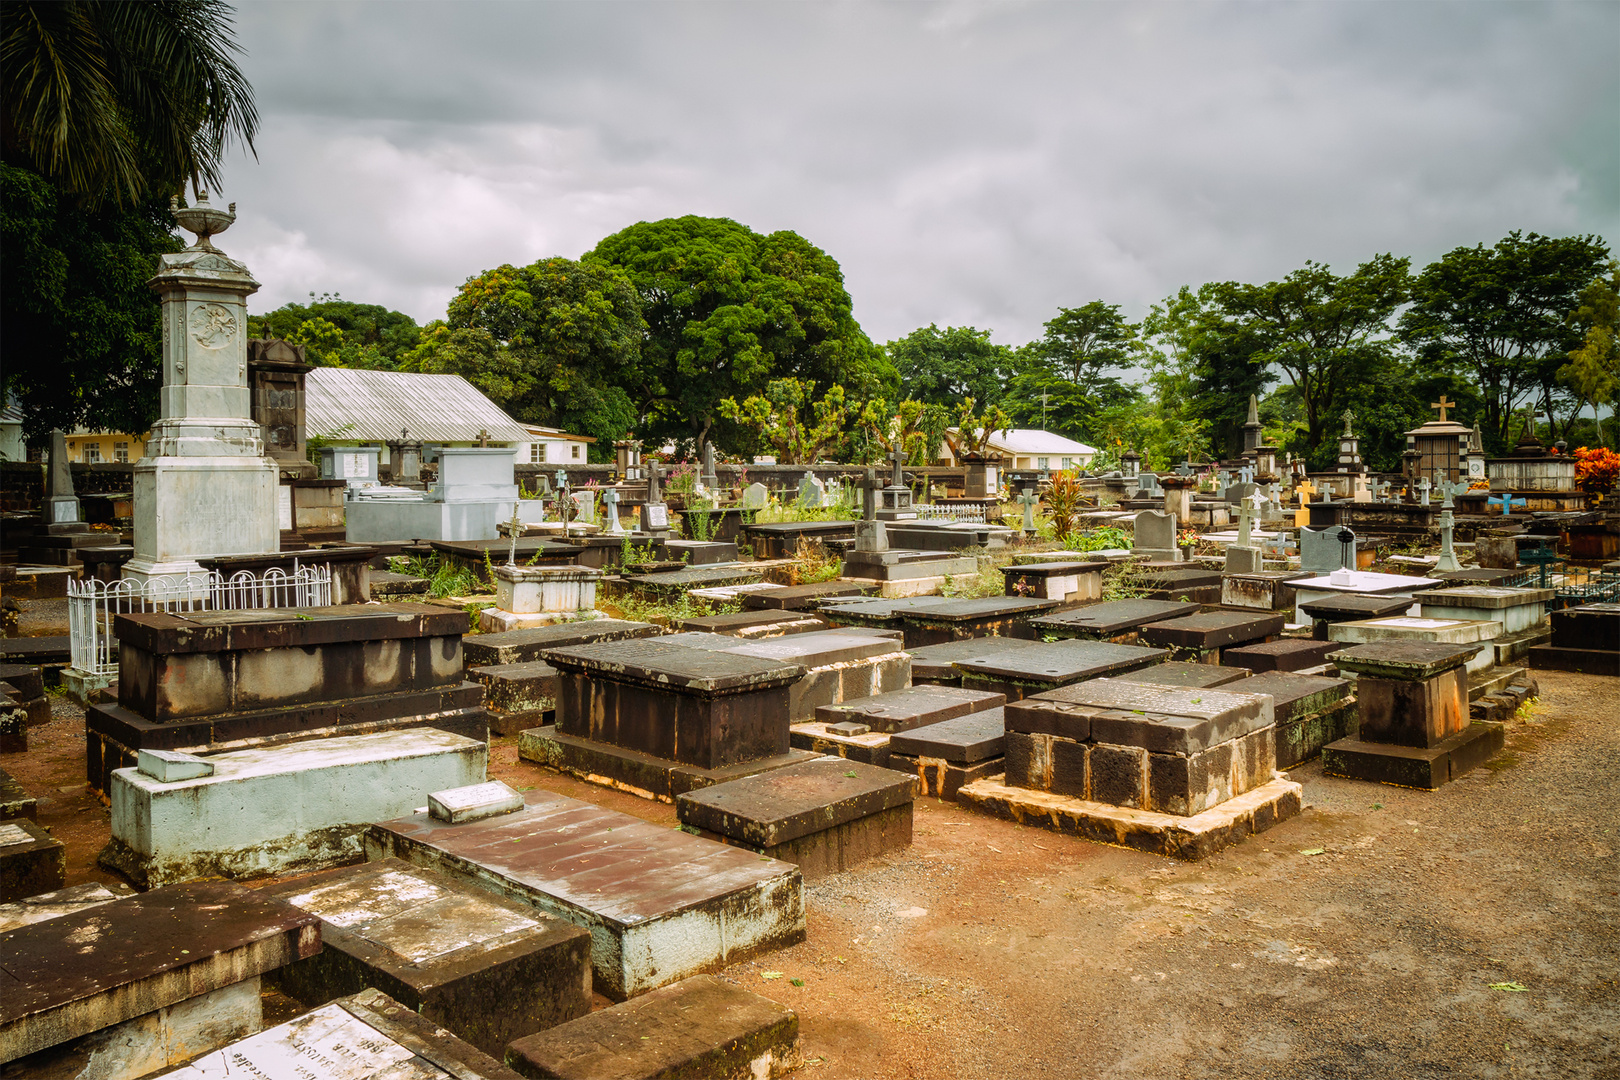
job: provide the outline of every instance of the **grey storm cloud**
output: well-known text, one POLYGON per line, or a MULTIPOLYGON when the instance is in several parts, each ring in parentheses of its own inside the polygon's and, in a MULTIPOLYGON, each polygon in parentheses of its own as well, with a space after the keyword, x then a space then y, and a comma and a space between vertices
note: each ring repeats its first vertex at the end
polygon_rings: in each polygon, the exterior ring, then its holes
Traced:
POLYGON ((760 231, 795 230, 840 261, 862 325, 879 342, 929 323, 990 327, 1007 344, 1031 340, 1058 308, 1103 299, 1136 316, 1186 283, 1275 280, 1312 259, 1344 271, 1382 251, 1411 256, 1418 267, 1455 246, 1495 242, 1512 229, 1620 238, 1620 4, 1168 3, 245 3, 237 27, 263 120, 257 158, 232 155, 222 197, 239 202, 240 220, 224 244, 264 282, 255 311, 326 291, 436 319, 465 278, 497 265, 580 253, 633 222, 687 214, 730 217, 760 231))

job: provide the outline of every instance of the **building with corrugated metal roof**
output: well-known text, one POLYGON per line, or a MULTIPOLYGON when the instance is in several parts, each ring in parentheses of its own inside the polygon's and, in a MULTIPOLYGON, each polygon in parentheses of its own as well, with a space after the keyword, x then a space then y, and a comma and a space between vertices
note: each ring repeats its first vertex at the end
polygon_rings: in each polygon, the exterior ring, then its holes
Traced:
POLYGON ((306 375, 305 392, 306 434, 326 445, 381 445, 387 461, 387 442, 409 438, 433 447, 486 445, 512 448, 516 462, 584 462, 591 438, 517 422, 461 375, 318 367, 306 375))

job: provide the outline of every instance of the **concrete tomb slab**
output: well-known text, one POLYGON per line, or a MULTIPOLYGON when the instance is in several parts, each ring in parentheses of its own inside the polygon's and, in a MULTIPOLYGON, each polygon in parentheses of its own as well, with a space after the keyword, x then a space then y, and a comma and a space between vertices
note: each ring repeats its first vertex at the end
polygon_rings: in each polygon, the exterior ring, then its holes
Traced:
POLYGON ((781 586, 770 590, 750 593, 743 596, 742 601, 744 610, 813 610, 823 600, 866 596, 871 593, 873 586, 862 582, 836 580, 825 582, 793 586, 781 586))
POLYGON ((1259 642, 1281 632, 1285 621, 1284 616, 1273 613, 1213 611, 1145 625, 1140 629, 1140 639, 1145 644, 1174 649, 1179 658, 1215 660, 1225 648, 1259 642))
MULTIPOLYGON (((1452 644, 1487 642, 1501 635, 1502 624, 1487 620, 1438 619, 1400 615, 1377 619, 1335 623, 1329 626, 1328 634, 1330 642, 1347 646, 1382 641, 1425 641, 1452 644)), ((1478 649, 1468 661, 1468 671, 1479 672, 1494 666, 1495 650, 1487 646, 1478 649)))
POLYGON ((1504 729, 1500 723, 1470 723, 1467 664, 1480 646, 1475 644, 1408 640, 1384 640, 1352 647, 1333 654, 1332 661, 1340 670, 1355 673, 1359 720, 1359 735, 1334 742, 1323 747, 1323 771, 1327 774, 1428 789, 1439 787, 1487 760, 1504 746, 1504 729))
POLYGON ((356 736, 344 736, 212 755, 213 775, 165 784, 133 769, 115 770, 112 785, 112 837, 100 861, 140 885, 161 885, 206 876, 240 877, 329 866, 360 854, 360 835, 371 821, 396 817, 426 802, 428 793, 484 781, 488 751, 481 741, 427 728, 356 736))
POLYGON ((259 976, 321 950, 319 919, 278 900, 228 882, 192 882, 123 898, 24 926, 0 936, 7 988, 0 996, 0 1062, 35 1056, 13 1067, 49 1068, 51 1060, 64 1067, 55 1075, 74 1075, 93 1061, 96 1075, 140 1076, 209 1050, 259 1027, 259 976))
POLYGON ((817 722, 833 725, 854 719, 875 732, 894 733, 985 710, 993 709, 1005 703, 1005 696, 999 693, 945 686, 913 686, 839 705, 818 707, 815 714, 817 722))
POLYGON ((101 884, 92 882, 25 897, 17 901, 0 904, 0 933, 84 910, 119 899, 128 892, 116 893, 101 884))
POLYGON ((816 615, 779 609, 764 609, 682 619, 678 620, 678 628, 683 631, 723 634, 743 639, 771 638, 791 634, 828 630, 829 623, 816 615))
POLYGON ((496 665, 506 665, 540 661, 545 650, 601 642, 655 636, 663 633, 662 628, 650 623, 611 619, 599 619, 580 622, 561 623, 550 626, 468 637, 463 642, 463 654, 469 668, 496 665))
POLYGON ((1293 571, 1257 571, 1245 573, 1227 573, 1222 575, 1220 603, 1223 607, 1250 609, 1260 611, 1283 612, 1292 615, 1296 605, 1295 593, 1291 583, 1303 575, 1293 571))
POLYGON ((372 987, 490 1055, 499 1055, 511 1040, 587 1014, 591 1003, 591 936, 585 930, 530 905, 394 858, 329 871, 267 888, 265 892, 320 918, 324 950, 276 972, 270 980, 278 989, 311 1008, 372 987))
POLYGON ((871 731, 866 725, 848 722, 829 724, 817 721, 794 724, 790 730, 790 741, 795 750, 833 757, 838 757, 887 768, 890 764, 889 732, 871 731))
POLYGON ((27 817, 19 817, 0 823, 0 903, 9 903, 37 894, 61 889, 65 882, 66 865, 65 845, 27 817))
POLYGON ((1028 649, 957 661, 956 666, 963 672, 963 688, 1003 693, 1009 702, 1071 684, 1111 674, 1128 672, 1153 665, 1170 658, 1170 652, 1164 649, 1087 640, 1067 640, 1041 644, 1028 649))
POLYGON ((683 794, 675 802, 682 824, 698 829, 701 835, 797 865, 807 881, 846 870, 863 860, 909 847, 912 836, 912 813, 917 784, 909 775, 855 761, 824 757, 683 794))
POLYGON ((1039 617, 1031 621, 1031 628, 1042 635, 1063 638, 1081 638, 1125 644, 1136 641, 1141 627, 1148 624, 1195 614, 1201 609, 1198 603, 1161 600, 1122 600, 1087 606, 1074 611, 1039 617))
POLYGON ((375 988, 334 1001, 286 1022, 231 1044, 167 1075, 170 1080, 226 1080, 241 1076, 278 1080, 282 1077, 318 1077, 331 1080, 520 1080, 519 1074, 375 988))
POLYGON ((1034 638, 1035 634, 1029 627, 1029 619, 1058 608, 1060 601, 1020 596, 1004 596, 972 599, 947 599, 942 603, 902 613, 899 618, 907 648, 920 647, 956 640, 996 636, 1034 638))
POLYGON ((26 792, 9 773, 0 769, 0 822, 16 818, 26 818, 37 821, 37 800, 26 792))
POLYGON ((696 649, 721 651, 732 654, 800 665, 804 673, 790 686, 788 706, 791 724, 812 721, 817 707, 864 698, 904 687, 910 683, 910 659, 895 636, 887 632, 865 632, 858 627, 793 635, 764 641, 740 642, 722 635, 682 634, 668 636, 665 641, 696 649))
POLYGON ((364 842, 368 859, 399 858, 522 902, 591 932, 595 990, 619 1000, 712 968, 722 967, 804 939, 805 925, 800 872, 791 865, 542 790, 527 792, 525 810, 475 822, 445 825, 422 813, 372 826, 364 842))
POLYGON ((1296 622, 1305 622, 1304 607, 1313 601, 1331 596, 1359 596, 1408 599, 1416 603, 1421 593, 1445 585, 1443 581, 1427 578, 1362 571, 1340 571, 1330 575, 1296 579, 1293 584, 1296 597, 1296 622))
POLYGON ((1620 677, 1620 603, 1594 603, 1552 612, 1550 618, 1551 643, 1532 646, 1528 651, 1531 666, 1540 669, 1561 670, 1620 677))
POLYGON ((921 794, 934 796, 946 801, 956 801, 957 794, 963 785, 1002 773, 1005 742, 1004 707, 998 707, 907 731, 898 745, 891 736, 889 768, 914 771, 921 786, 921 794))
POLYGON ((710 975, 698 975, 511 1044, 507 1058, 522 1076, 560 1080, 647 1080, 664 1077, 780 1078, 801 1064, 797 1016, 791 1009, 710 975))
POLYGON ((481 783, 430 793, 428 797, 428 809, 430 816, 438 820, 453 823, 477 820, 519 810, 523 806, 522 795, 501 780, 494 780, 481 783))
POLYGON ((888 629, 903 632, 903 620, 906 615, 925 609, 941 607, 950 603, 950 599, 942 596, 915 596, 909 597, 848 600, 821 607, 820 615, 836 627, 854 627, 888 629))
POLYGON ((1495 621, 1502 625, 1502 634, 1513 634, 1538 626, 1545 620, 1547 607, 1555 595, 1552 589, 1471 586, 1467 587, 1434 589, 1420 595, 1420 611, 1424 618, 1495 621))
MULTIPOLYGON (((1140 670, 1110 677, 1115 681, 1197 689, 1227 686, 1249 676, 1247 669, 1181 661, 1167 661, 1140 670)), ((1249 692, 1245 687, 1234 687, 1243 692, 1249 692)))
POLYGON ((1002 568, 1007 595, 1054 600, 1064 604, 1079 604, 1098 601, 1102 594, 1102 574, 1110 565, 1106 560, 1089 559, 1085 560, 1058 560, 1010 565, 1002 568))
POLYGON ((912 660, 911 674, 913 686, 960 686, 962 673, 955 665, 955 661, 972 657, 983 657, 1033 647, 1040 643, 1033 640, 1020 638, 991 637, 961 640, 907 650, 912 660))
POLYGON ((1328 654, 1339 650, 1343 646, 1337 642, 1295 638, 1282 638, 1271 641, 1228 648, 1222 652, 1222 664, 1255 672, 1283 671, 1290 672, 1322 665, 1328 654))
POLYGON ((1327 594, 1295 607, 1303 621, 1313 624, 1313 636, 1318 640, 1328 640, 1328 628, 1332 623, 1388 617, 1407 614, 1416 606, 1410 597, 1392 597, 1339 594, 1327 594))

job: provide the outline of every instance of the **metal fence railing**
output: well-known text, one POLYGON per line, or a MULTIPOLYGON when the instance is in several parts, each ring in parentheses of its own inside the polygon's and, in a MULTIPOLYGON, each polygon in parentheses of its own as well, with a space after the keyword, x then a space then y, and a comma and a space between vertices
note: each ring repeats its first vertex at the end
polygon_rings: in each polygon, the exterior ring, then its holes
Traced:
POLYGON ((113 630, 117 615, 151 612, 180 612, 311 607, 331 605, 331 567, 297 567, 291 573, 272 567, 260 576, 244 570, 226 578, 217 571, 160 577, 145 580, 129 579, 107 582, 94 579, 68 581, 68 607, 71 665, 84 673, 109 676, 118 672, 118 643, 113 630))

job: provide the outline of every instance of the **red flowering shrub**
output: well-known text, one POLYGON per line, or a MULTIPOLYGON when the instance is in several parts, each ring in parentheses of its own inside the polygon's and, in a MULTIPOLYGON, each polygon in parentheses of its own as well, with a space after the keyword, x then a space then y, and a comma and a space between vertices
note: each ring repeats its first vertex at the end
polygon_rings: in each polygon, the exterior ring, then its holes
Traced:
POLYGON ((1610 492, 1620 478, 1620 455, 1609 449, 1581 447, 1575 450, 1576 469, 1575 474, 1578 487, 1587 493, 1600 494, 1610 492))

